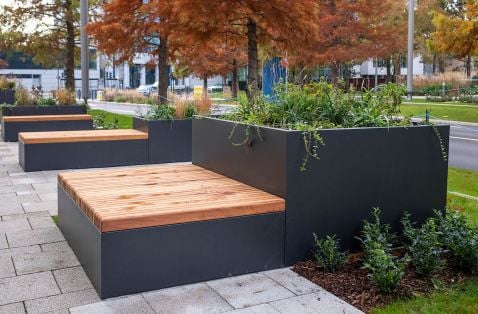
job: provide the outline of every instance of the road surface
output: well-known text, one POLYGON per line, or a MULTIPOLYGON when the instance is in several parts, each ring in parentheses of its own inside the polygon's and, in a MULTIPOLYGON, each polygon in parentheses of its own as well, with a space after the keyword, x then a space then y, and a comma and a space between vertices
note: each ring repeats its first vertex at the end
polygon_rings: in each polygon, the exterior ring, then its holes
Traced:
POLYGON ((450 152, 449 165, 453 167, 472 170, 478 171, 478 126, 465 126, 451 125, 450 144, 450 152))
MULTIPOLYGON (((451 128, 450 142, 449 165, 453 167, 478 171, 478 126, 452 125, 451 128)), ((112 103, 96 102, 92 101, 90 104, 91 108, 103 110, 116 113, 132 115, 145 115, 149 107, 148 105, 118 104, 112 103)), ((213 114, 219 115, 230 110, 232 106, 228 105, 213 105, 213 114)))

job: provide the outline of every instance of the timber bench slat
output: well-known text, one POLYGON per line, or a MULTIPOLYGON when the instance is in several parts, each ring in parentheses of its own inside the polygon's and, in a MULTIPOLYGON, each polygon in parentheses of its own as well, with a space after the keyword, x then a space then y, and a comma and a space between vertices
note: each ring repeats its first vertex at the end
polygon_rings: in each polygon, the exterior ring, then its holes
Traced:
POLYGON ((19 133, 19 140, 25 144, 57 143, 83 142, 102 141, 138 140, 148 140, 148 135, 147 133, 132 129, 122 129, 120 130, 95 130, 73 131, 62 131, 40 132, 31 132, 19 133))
POLYGON ((5 123, 12 122, 30 122, 53 121, 66 121, 89 120, 93 120, 92 116, 87 114, 74 114, 70 115, 45 115, 23 116, 4 116, 3 119, 5 123))
POLYGON ((59 175, 59 184, 96 226, 100 232, 116 231, 166 225, 277 212, 283 212, 285 208, 285 201, 281 198, 194 165, 184 165, 180 164, 101 171, 63 173, 59 175))

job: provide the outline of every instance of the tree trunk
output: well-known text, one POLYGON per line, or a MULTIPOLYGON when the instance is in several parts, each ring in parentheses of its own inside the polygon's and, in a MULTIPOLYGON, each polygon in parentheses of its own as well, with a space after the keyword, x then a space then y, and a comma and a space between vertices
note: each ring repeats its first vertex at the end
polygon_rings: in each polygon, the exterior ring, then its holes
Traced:
POLYGON ((166 105, 168 101, 167 97, 168 85, 169 76, 168 69, 168 51, 167 38, 160 37, 160 43, 158 47, 158 61, 159 73, 158 92, 159 104, 166 105))
POLYGON ((391 73, 392 71, 391 58, 387 58, 386 60, 386 64, 387 80, 386 78, 387 83, 392 82, 392 73, 391 73))
POLYGON ((207 97, 208 93, 208 81, 207 77, 204 77, 203 80, 203 88, 202 95, 203 97, 207 97))
POLYGON ((74 14, 71 0, 67 0, 65 3, 65 15, 66 37, 66 45, 65 49, 66 53, 65 70, 65 80, 66 78, 65 87, 70 91, 75 91, 75 78, 74 74, 75 64, 75 37, 74 14))
POLYGON ((393 58, 393 66, 394 82, 396 83, 400 82, 401 72, 401 56, 400 54, 396 54, 393 58))
POLYGON ((465 59, 465 70, 466 76, 469 80, 471 78, 471 74, 472 62, 471 56, 467 56, 465 59))
POLYGON ((334 62, 330 64, 330 76, 331 82, 332 82, 334 86, 336 86, 338 81, 338 68, 336 63, 334 62))
POLYGON ((238 96, 238 92, 239 88, 238 83, 238 73, 237 60, 235 59, 233 59, 232 64, 233 65, 232 72, 232 79, 231 90, 232 98, 236 99, 238 96))
POLYGON ((248 50, 248 96, 249 100, 251 100, 258 95, 258 58, 257 35, 257 25, 253 20, 249 18, 247 25, 248 50))

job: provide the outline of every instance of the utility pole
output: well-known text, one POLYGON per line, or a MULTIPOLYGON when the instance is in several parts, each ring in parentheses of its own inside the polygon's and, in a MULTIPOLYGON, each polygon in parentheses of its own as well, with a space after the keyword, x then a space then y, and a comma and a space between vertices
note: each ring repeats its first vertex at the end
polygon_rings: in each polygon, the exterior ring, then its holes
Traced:
POLYGON ((81 80, 82 84, 81 95, 83 99, 85 104, 87 104, 89 93, 89 51, 88 36, 85 28, 88 24, 88 0, 80 0, 80 28, 81 50, 81 80))
POLYGON ((412 100, 413 84, 413 72, 414 50, 414 11, 415 7, 414 0, 409 0, 408 31, 408 51, 407 82, 407 88, 408 100, 412 100))

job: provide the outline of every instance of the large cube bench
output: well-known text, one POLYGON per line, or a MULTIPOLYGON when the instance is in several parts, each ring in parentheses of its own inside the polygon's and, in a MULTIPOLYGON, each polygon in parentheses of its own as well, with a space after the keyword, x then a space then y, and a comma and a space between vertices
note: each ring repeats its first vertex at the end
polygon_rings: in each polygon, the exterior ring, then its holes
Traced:
POLYGON ((58 200, 59 226, 100 296, 105 298, 180 285, 281 267, 284 263, 285 201, 278 197, 194 165, 184 164, 170 164, 153 166, 64 173, 59 174, 58 200))
POLYGON ((140 131, 132 130, 97 130, 75 131, 33 132, 19 134, 19 162, 25 171, 61 170, 66 169, 92 168, 148 164, 148 134, 140 131))
POLYGON ((21 132, 31 132, 54 131, 79 130, 89 130, 93 129, 93 119, 91 115, 83 114, 73 114, 69 115, 45 115, 23 116, 5 116, 1 118, 2 132, 2 136, 5 142, 14 142, 18 141, 18 134, 21 132))

